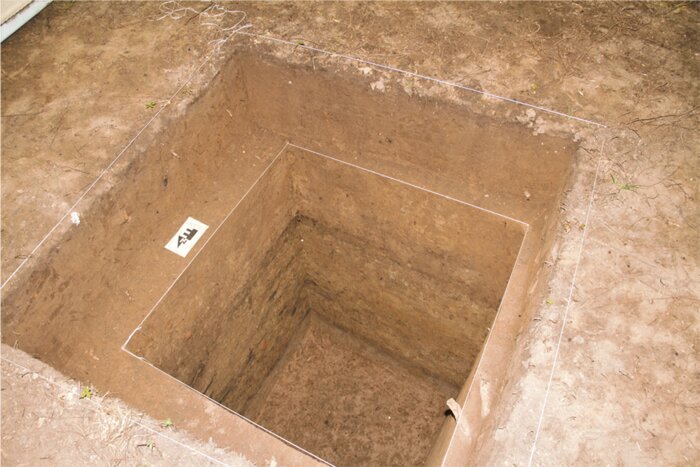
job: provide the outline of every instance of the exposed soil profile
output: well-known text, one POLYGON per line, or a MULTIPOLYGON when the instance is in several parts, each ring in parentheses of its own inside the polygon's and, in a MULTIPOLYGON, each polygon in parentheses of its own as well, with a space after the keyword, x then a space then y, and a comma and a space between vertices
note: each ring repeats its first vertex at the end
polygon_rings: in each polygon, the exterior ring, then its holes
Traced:
MULTIPOLYGON (((698 197, 699 129, 697 45, 700 41, 700 2, 491 4, 486 2, 260 3, 220 4, 229 9, 244 9, 249 27, 220 44, 238 15, 206 16, 220 7, 195 8, 163 18, 178 2, 54 2, 2 44, 2 282, 21 264, 27 264, 2 291, 3 387, 2 464, 81 463, 80 459, 107 454, 114 464, 141 458, 152 466, 165 444, 124 457, 115 445, 78 440, 85 450, 61 449, 88 429, 76 406, 67 431, 56 425, 56 406, 30 389, 42 386, 23 370, 5 365, 13 346, 25 350, 71 378, 117 398, 157 421, 168 418, 193 437, 245 454, 255 465, 311 466, 315 460, 204 397, 201 393, 119 349, 191 258, 179 258, 162 247, 189 215, 211 226, 191 254, 195 254, 287 141, 524 221, 530 226, 487 339, 456 399, 463 409, 458 426, 447 416, 426 465, 700 465, 700 408, 693 370, 698 367, 698 197), (367 60, 537 105, 539 109, 524 107, 367 64, 367 60), (134 144, 77 206, 81 225, 71 224, 69 208, 131 140, 134 144), (542 111, 542 107, 605 124, 601 129, 542 111), (319 52, 318 48, 361 58, 361 63, 319 52), (69 215, 49 237, 44 237, 65 213, 69 215), (11 401, 12 374, 20 397, 11 401)), ((313 396, 304 388, 293 400, 289 385, 341 376, 323 369, 336 358, 356 359, 352 341, 379 350, 364 337, 349 334, 325 318, 321 302, 292 334, 288 346, 261 385, 264 425, 283 433, 285 424, 322 426, 287 411, 277 414, 278 395, 286 393, 293 408, 313 396)), ((282 282, 307 270, 290 241, 307 228, 327 229, 330 246, 349 236, 306 215, 290 235, 289 258, 297 258, 282 282)), ((317 419, 347 437, 340 420, 324 414, 328 394, 318 385, 317 419)), ((327 459, 334 457, 323 439, 306 438, 295 440, 327 459)), ((356 425, 390 422, 369 414, 356 425)), ((381 351, 388 361, 403 365, 396 355, 381 351)), ((348 377, 370 384, 348 366, 348 377)), ((248 416, 261 417, 250 404, 248 416)))
MULTIPOLYGON (((454 420, 445 416, 445 399, 452 397, 463 403, 471 375, 501 303, 517 256, 522 285, 512 293, 507 319, 517 324, 530 275, 537 269, 570 170, 572 143, 476 117, 453 103, 407 96, 402 91, 375 93, 342 74, 289 63, 242 46, 188 111, 154 134, 135 159, 90 208, 26 280, 3 297, 4 337, 69 374, 84 378, 144 409, 170 413, 177 404, 169 396, 171 380, 152 385, 153 369, 119 349, 155 302, 160 303, 128 343, 127 349, 192 388, 331 462, 415 465, 440 455, 454 420), (187 215, 212 226, 201 245, 207 246, 170 290, 186 263, 162 247, 187 215), (286 140, 309 148, 292 145, 278 152, 286 140)), ((182 417, 202 428, 201 413, 184 407, 182 417)))
POLYGON ((492 323, 525 232, 526 225, 326 157, 290 147, 278 158, 237 208, 211 243, 130 341, 129 349, 206 395, 330 461, 346 465, 417 465, 423 463, 444 419, 445 400, 458 395, 492 323))

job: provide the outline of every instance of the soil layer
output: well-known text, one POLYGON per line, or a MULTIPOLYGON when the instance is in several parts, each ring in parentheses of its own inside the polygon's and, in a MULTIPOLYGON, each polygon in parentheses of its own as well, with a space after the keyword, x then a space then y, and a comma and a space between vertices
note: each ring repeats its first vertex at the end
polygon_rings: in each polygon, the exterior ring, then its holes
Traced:
POLYGON ((256 401, 257 409, 244 412, 259 423, 337 465, 361 465, 408 466, 423 465, 444 419, 445 401, 457 393, 458 388, 422 374, 410 371, 405 365, 363 340, 358 339, 318 318, 319 314, 310 315, 310 323, 304 328, 300 341, 293 344, 256 401))

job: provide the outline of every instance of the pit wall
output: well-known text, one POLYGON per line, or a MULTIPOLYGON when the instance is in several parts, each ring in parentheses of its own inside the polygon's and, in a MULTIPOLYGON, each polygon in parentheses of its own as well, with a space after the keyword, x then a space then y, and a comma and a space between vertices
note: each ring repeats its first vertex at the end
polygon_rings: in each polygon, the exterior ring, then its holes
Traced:
POLYGON ((278 361, 310 308, 338 327, 360 337, 422 373, 434 376, 458 388, 466 379, 494 316, 524 234, 523 225, 454 201, 306 151, 291 148, 282 153, 234 211, 203 254, 197 259, 135 334, 127 348, 178 379, 245 416, 248 403, 278 361))
POLYGON ((358 89, 356 76, 325 69, 318 59, 303 66, 290 66, 280 59, 256 60, 243 53, 238 57, 233 57, 229 65, 240 69, 248 98, 249 114, 259 125, 281 135, 293 143, 488 209, 532 225, 549 212, 565 185, 575 147, 569 140, 543 135, 533 136, 532 131, 519 125, 499 123, 473 114, 464 107, 449 102, 408 95, 401 90, 389 87, 385 92, 371 91, 368 85, 358 89))
MULTIPOLYGON (((347 84, 356 77, 336 73, 330 79, 312 83, 303 78, 304 70, 324 76, 334 72, 324 69, 324 56, 297 54, 293 51, 271 48, 276 55, 302 65, 298 67, 277 67, 276 60, 243 64, 246 87, 252 99, 251 114, 268 127, 307 147, 524 221, 529 227, 509 288, 500 306, 499 322, 491 328, 490 348, 478 373, 470 374, 457 399, 462 407, 461 426, 457 431, 454 418, 447 420, 427 464, 463 465, 465 459, 470 459, 483 438, 488 438, 495 429, 492 419, 509 371, 509 356, 514 355, 517 337, 531 320, 536 306, 545 298, 542 289, 548 271, 542 268, 545 257, 552 246, 560 201, 568 182, 576 144, 567 139, 534 134, 522 126, 474 116, 464 107, 447 102, 407 95, 389 85, 386 92, 350 93, 345 91, 347 84), (405 111, 408 100, 416 113, 405 111), (364 123, 347 126, 348 121, 364 123)), ((366 84, 377 79, 374 73, 366 84)))
MULTIPOLYGON (((489 409, 497 403, 515 344, 514 337, 531 316, 525 307, 528 297, 552 238, 547 228, 556 221, 559 198, 565 187, 574 147, 568 140, 532 135, 527 129, 472 115, 466 108, 437 100, 413 97, 388 86, 387 93, 369 92, 369 80, 345 74, 335 62, 309 59, 293 66, 268 54, 294 54, 293 47, 282 51, 242 44, 209 87, 184 113, 167 113, 146 131, 81 205, 81 225, 77 227, 65 222, 24 270, 2 292, 3 341, 33 354, 71 377, 92 383, 99 391, 115 393, 128 403, 159 418, 171 417, 192 433, 241 450, 250 458, 264 462, 270 452, 288 465, 303 465, 311 459, 284 447, 278 440, 231 416, 119 349, 122 344, 187 264, 162 248, 186 217, 193 214, 211 226, 217 226, 259 176, 287 140, 521 220, 530 224, 516 269, 505 296, 478 374, 472 373, 458 400, 465 405, 463 421, 468 421, 469 429, 455 431, 460 438, 449 445, 462 449, 448 451, 447 465, 469 458, 482 427, 489 427, 489 409)), ((450 426, 431 459, 440 461, 453 434, 450 426)))
POLYGON ((310 305, 319 310, 334 324, 361 336, 392 354, 447 382, 460 386, 466 378, 494 317, 523 237, 523 225, 448 199, 324 157, 293 149, 295 168, 293 182, 301 213, 319 224, 305 230, 317 239, 312 243, 305 242, 305 254, 311 258, 307 263, 307 275, 313 282, 317 302, 310 305))
MULTIPOLYGON (((149 126, 78 206, 81 222, 78 227, 69 220, 59 225, 43 247, 2 291, 2 339, 104 394, 114 395, 157 419, 171 418, 177 426, 204 440, 210 439, 218 445, 231 447, 253 462, 263 464, 274 458, 283 465, 306 466, 320 461, 225 410, 160 371, 122 350, 122 345, 208 237, 206 235, 185 260, 164 249, 164 245, 190 214, 210 225, 208 236, 242 197, 285 143, 284 139, 256 125, 249 118, 244 87, 227 87, 219 73, 205 92, 186 107, 174 104, 149 126)), ((234 69, 227 80, 236 80, 239 72, 234 69)))
POLYGON ((240 412, 255 394, 269 372, 281 357, 289 342, 307 313, 303 301, 299 300, 303 274, 302 263, 296 260, 301 254, 302 244, 295 239, 291 197, 291 184, 285 162, 271 166, 254 191, 241 202, 205 252, 187 271, 129 343, 129 349, 176 378, 208 396, 240 412))

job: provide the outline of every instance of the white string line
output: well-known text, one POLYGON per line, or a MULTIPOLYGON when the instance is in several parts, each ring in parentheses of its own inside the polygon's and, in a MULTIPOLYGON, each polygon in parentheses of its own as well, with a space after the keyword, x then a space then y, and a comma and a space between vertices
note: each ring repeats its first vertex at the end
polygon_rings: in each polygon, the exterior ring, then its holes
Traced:
POLYGON ((607 128, 607 125, 591 120, 579 117, 512 98, 452 82, 429 76, 405 70, 344 54, 330 51, 298 43, 275 37, 247 32, 239 32, 239 34, 282 43, 332 56, 373 66, 379 68, 408 75, 417 78, 427 80, 482 95, 488 97, 538 110, 547 113, 567 118, 600 127, 607 128))
MULTIPOLYGON (((190 7, 182 7, 179 1, 173 0, 169 0, 160 4, 159 9, 163 15, 153 21, 159 21, 168 18, 175 20, 179 20, 183 18, 190 12, 195 14, 199 21, 200 25, 212 27, 218 29, 220 33, 226 33, 235 30, 245 19, 247 15, 244 11, 238 10, 230 10, 220 4, 211 3, 201 11, 195 9, 190 7), (218 20, 228 15, 237 15, 243 14, 234 25, 223 28, 220 24, 209 22, 204 22, 203 17, 205 20, 212 19, 218 20)), ((214 51, 217 52, 220 48, 229 38, 227 37, 210 40, 209 43, 214 45, 214 51)), ((238 30, 244 29, 251 26, 247 25, 238 30)))
POLYGON ((197 395, 205 398, 219 407, 249 423, 255 427, 276 438, 291 447, 313 458, 326 465, 332 466, 334 465, 325 460, 299 446, 291 441, 272 431, 226 406, 198 390, 178 379, 155 365, 142 356, 137 355, 122 346, 123 351, 154 369, 197 395))
POLYGON ((584 223, 585 224, 580 243, 576 263, 566 304, 561 327, 556 347, 543 402, 528 462, 528 467, 532 467, 537 444, 541 430, 555 371, 557 364, 564 333, 572 300, 579 267, 581 260, 589 228, 589 221, 593 206, 596 188, 604 147, 605 140, 602 142, 600 154, 596 165, 596 169, 584 223))
POLYGON ((135 334, 140 331, 144 323, 150 316, 195 260, 208 244, 236 209, 246 198, 253 189, 274 164, 289 145, 286 141, 283 147, 266 167, 258 176, 254 182, 226 215, 216 228, 196 252, 170 285, 156 302, 139 324, 131 333, 127 339, 121 347, 122 350, 126 350, 126 346, 135 334))
MULTIPOLYGON (((167 435, 148 426, 136 419, 130 418, 130 422, 143 428, 176 444, 204 457, 217 464, 226 466, 229 465, 193 447, 183 443, 167 435)), ((40 378, 62 390, 70 391, 73 389, 68 386, 57 381, 54 381, 43 375, 5 357, 0 357, 4 361, 10 363, 23 370, 36 375, 40 378)), ((103 404, 92 399, 86 399, 91 403, 99 407, 103 404)))
MULTIPOLYGON (((450 438, 441 463, 441 467, 445 466, 450 450, 455 440, 457 431, 462 419, 466 417, 466 408, 476 381, 479 375, 480 368, 483 361, 495 327, 502 310, 504 301, 502 300, 494 317, 492 324, 480 353, 478 359, 467 393, 465 397, 463 406, 461 408, 461 412, 455 423, 455 427, 450 438)), ((530 228, 529 224, 526 224, 526 229, 512 269, 511 270, 504 292, 503 298, 509 293, 513 276, 518 265, 523 248, 530 228)))
POLYGON ((293 147, 336 162, 353 167, 362 171, 370 173, 411 187, 449 200, 502 218, 512 222, 518 223, 528 228, 529 224, 525 222, 471 203, 458 199, 400 179, 351 163, 295 144, 290 142, 289 146, 293 147))
POLYGON ((250 25, 244 25, 230 33, 203 61, 191 74, 187 79, 167 100, 126 145, 116 156, 100 173, 97 177, 83 192, 79 197, 23 260, 19 265, 0 286, 1 291, 9 282, 25 265, 75 208, 110 170, 123 155, 160 114, 170 105, 172 101, 192 80, 197 74, 209 61, 218 52, 218 47, 227 41, 235 34, 245 28, 250 27, 250 25))

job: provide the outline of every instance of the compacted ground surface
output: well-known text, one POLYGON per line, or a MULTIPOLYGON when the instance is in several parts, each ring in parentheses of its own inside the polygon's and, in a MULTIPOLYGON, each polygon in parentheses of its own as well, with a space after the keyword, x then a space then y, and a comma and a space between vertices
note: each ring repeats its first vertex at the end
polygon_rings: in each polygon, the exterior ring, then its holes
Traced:
MULTIPOLYGON (((2 45, 2 283, 22 264, 23 269, 3 289, 3 297, 29 281, 52 281, 57 273, 43 268, 42 259, 59 244, 72 225, 68 219, 52 230, 70 208, 83 214, 95 197, 87 196, 74 206, 98 175, 103 178, 93 191, 105 193, 121 185, 125 168, 197 100, 240 42, 236 36, 223 41, 246 12, 251 32, 287 39, 294 49, 283 60, 316 64, 324 59, 303 46, 329 49, 534 103, 605 124, 600 127, 414 78, 387 73, 366 64, 338 61, 336 69, 378 95, 394 92, 445 100, 519 131, 577 142, 571 183, 552 220, 557 241, 542 260, 544 272, 532 298, 534 309, 521 332, 504 387, 482 380, 476 389, 482 401, 481 414, 488 421, 468 462, 476 464, 690 465, 700 461, 698 354, 698 190, 699 12, 695 4, 457 3, 381 3, 225 4, 227 9, 197 4, 55 2, 2 45), (125 152, 121 152, 150 120, 152 125, 125 152)), ((263 464, 274 456, 288 464, 307 464, 311 459, 256 431, 183 387, 168 395, 179 402, 165 409, 159 402, 158 385, 168 382, 166 375, 147 373, 146 364, 118 351, 118 347, 181 267, 163 258, 163 270, 137 290, 113 285, 125 283, 114 265, 115 281, 85 295, 84 302, 109 304, 104 309, 122 310, 128 321, 108 315, 91 322, 83 310, 66 315, 76 326, 62 337, 42 328, 3 330, 3 342, 27 347, 42 359, 89 383, 95 374, 108 387, 109 375, 153 384, 122 395, 156 418, 165 418, 263 464), (87 321, 95 334, 80 332, 87 321), (70 331, 83 340, 76 346, 70 331)), ((216 202, 227 206, 244 192, 243 187, 272 155, 259 128, 238 125, 217 143, 230 148, 233 164, 222 165, 220 176, 241 189, 216 202)), ((3 390, 3 463, 40 462, 43 452, 29 450, 13 456, 4 440, 23 437, 21 418, 37 412, 33 400, 13 398, 28 410, 14 410, 3 390)), ((176 162, 195 156, 183 147, 164 147, 156 159, 141 160, 131 174, 153 169, 163 190, 180 180, 176 162)), ((117 207, 103 232, 125 229, 144 218, 117 207)), ((127 263, 137 273, 152 267, 151 253, 163 249, 155 240, 140 262, 127 263)), ((126 237, 111 244, 104 258, 116 251, 118 261, 135 248, 126 237)), ((292 365, 318 335, 311 330, 287 362, 292 365)), ((184 124, 194 140, 213 119, 184 124)), ((3 388, 23 377, 3 364, 3 388)), ((514 177, 516 161, 504 161, 495 168, 514 177)), ((147 206, 163 196, 155 191, 137 194, 147 206)), ((240 115, 237 108, 216 108, 216 117, 240 115)), ((198 179, 194 170, 205 199, 218 189, 198 179)), ((522 203, 539 201, 537 196, 519 189, 522 203)), ((93 254, 75 252, 75 261, 95 262, 93 254)), ((173 231, 183 219, 169 219, 162 232, 173 231)), ((276 416, 261 409, 270 425, 276 416)), ((259 115, 277 109, 273 101, 259 115)), ((487 206, 492 193, 479 194, 487 206)), ((448 187, 458 191, 458 175, 448 187)), ((246 98, 232 92, 227 101, 246 98)))
POLYGON ((205 466, 226 465, 245 467, 254 465, 244 459, 210 444, 205 444, 182 433, 168 420, 157 421, 128 407, 116 399, 97 394, 94 390, 68 378, 19 350, 2 345, 2 463, 6 465, 36 466, 105 465, 201 465, 205 466))

